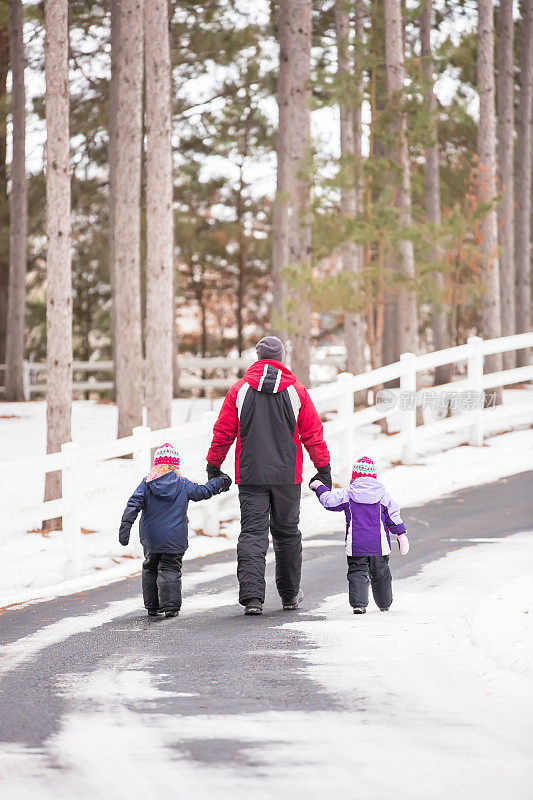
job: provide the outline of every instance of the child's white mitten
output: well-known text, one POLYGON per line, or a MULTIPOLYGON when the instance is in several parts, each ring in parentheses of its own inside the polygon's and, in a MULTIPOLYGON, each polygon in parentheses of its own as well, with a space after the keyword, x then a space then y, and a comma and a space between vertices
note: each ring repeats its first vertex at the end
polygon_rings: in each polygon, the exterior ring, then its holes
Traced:
POLYGON ((406 555, 409 551, 409 541, 407 536, 405 533, 398 536, 398 542, 401 555, 406 555))
POLYGON ((322 486, 322 482, 318 480, 313 480, 315 481, 310 482, 309 487, 314 491, 316 491, 318 487, 322 486))

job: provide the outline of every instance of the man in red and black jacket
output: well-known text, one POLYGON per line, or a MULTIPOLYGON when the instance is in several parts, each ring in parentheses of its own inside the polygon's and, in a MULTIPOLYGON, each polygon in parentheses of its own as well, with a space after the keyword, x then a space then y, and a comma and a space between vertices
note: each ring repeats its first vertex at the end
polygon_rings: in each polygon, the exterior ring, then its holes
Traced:
POLYGON ((266 336, 256 346, 258 359, 233 386, 227 394, 214 429, 212 443, 207 456, 207 471, 209 479, 218 475, 231 445, 236 438, 235 479, 239 487, 241 527, 237 550, 238 560, 239 600, 248 614, 261 614, 265 595, 265 563, 270 527, 276 559, 276 585, 285 609, 296 609, 301 598, 300 585, 302 555, 301 534, 298 529, 302 479, 303 443, 318 471, 317 478, 331 488, 330 454, 324 441, 322 423, 307 390, 283 364, 284 346, 276 336, 266 336))

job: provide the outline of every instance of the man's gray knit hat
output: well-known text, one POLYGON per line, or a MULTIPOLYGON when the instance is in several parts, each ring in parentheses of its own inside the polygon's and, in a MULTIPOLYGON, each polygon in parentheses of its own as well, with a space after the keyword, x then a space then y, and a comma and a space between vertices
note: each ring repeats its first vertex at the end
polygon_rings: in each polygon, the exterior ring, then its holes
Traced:
POLYGON ((277 336, 266 336, 259 341, 256 346, 257 355, 259 360, 273 360, 283 362, 285 357, 285 350, 283 344, 277 336))

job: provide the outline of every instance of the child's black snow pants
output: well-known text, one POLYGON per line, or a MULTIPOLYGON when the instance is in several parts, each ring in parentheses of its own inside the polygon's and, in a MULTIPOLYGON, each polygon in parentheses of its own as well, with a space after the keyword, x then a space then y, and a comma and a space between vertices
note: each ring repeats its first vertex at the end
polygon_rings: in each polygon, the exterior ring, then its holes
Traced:
POLYGON ((165 553, 161 554, 145 551, 145 559, 142 570, 142 587, 144 604, 147 610, 179 611, 181 607, 181 583, 183 554, 165 553))
POLYGON ((348 567, 349 601, 352 608, 359 607, 367 607, 369 600, 369 583, 371 583, 374 600, 380 609, 388 609, 392 602, 392 578, 389 566, 389 555, 381 556, 347 556, 348 567))

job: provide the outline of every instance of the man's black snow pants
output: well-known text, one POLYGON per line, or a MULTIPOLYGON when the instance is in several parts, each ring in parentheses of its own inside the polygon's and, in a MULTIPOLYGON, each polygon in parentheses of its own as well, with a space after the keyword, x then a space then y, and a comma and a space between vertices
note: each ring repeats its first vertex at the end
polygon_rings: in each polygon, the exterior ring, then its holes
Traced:
POLYGON ((347 556, 348 566, 349 602, 352 607, 367 607, 369 600, 369 582, 371 585, 374 599, 379 609, 388 609, 392 603, 392 578, 389 566, 389 555, 381 556, 351 556, 347 556))
POLYGON ((283 602, 288 602, 298 595, 300 586, 302 555, 301 533, 298 528, 301 496, 301 484, 262 486, 264 485, 240 484, 239 491, 241 518, 241 530, 237 548, 238 564, 237 571, 239 583, 239 602, 243 605, 250 599, 255 599, 265 602, 265 570, 270 530, 272 537, 276 563, 276 587, 283 602))
POLYGON ((181 592, 182 560, 184 554, 162 553, 152 553, 145 550, 145 557, 142 570, 142 587, 144 604, 147 610, 180 611, 182 599, 181 592))

